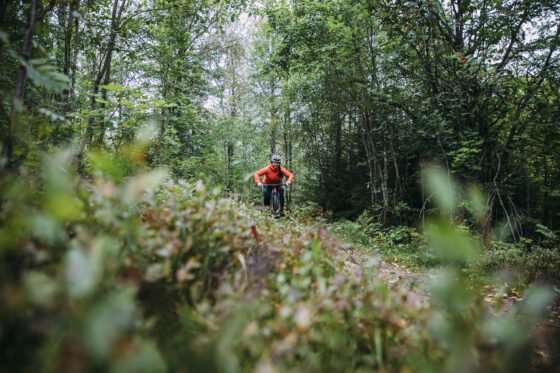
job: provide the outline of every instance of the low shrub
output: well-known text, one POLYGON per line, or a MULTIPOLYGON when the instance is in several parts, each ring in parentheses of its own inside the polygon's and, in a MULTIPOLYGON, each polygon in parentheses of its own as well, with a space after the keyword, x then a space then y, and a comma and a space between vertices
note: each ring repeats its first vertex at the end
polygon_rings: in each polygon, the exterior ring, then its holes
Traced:
POLYGON ((484 252, 478 267, 484 272, 489 273, 500 270, 507 270, 518 277, 519 282, 526 284, 536 281, 552 283, 558 283, 560 280, 560 275, 558 270, 560 267, 560 251, 557 249, 547 248, 535 245, 526 239, 523 239, 518 243, 493 242, 491 246, 484 252))
POLYGON ((239 256, 253 245, 249 222, 233 201, 223 198, 218 189, 209 190, 202 184, 174 183, 161 169, 132 175, 116 175, 90 168, 90 178, 82 179, 76 176, 72 168, 73 153, 64 150, 44 161, 42 173, 35 176, 32 184, 24 184, 18 179, 2 179, 2 197, 0 244, 0 301, 3 305, 0 312, 0 360, 6 369, 16 371, 81 371, 102 370, 158 372, 166 370, 167 351, 161 351, 160 331, 165 330, 163 320, 177 320, 175 305, 199 303, 212 298, 221 281, 241 267, 239 256))

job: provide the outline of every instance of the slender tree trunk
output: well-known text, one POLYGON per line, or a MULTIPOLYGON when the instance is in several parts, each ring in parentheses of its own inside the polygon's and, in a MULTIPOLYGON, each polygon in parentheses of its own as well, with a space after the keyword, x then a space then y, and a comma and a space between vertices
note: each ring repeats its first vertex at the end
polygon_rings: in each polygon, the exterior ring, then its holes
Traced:
POLYGON ((342 130, 341 126, 342 126, 340 113, 336 112, 333 119, 334 141, 335 149, 334 170, 336 175, 340 174, 341 170, 342 145, 342 130))
POLYGON ((272 154, 276 153, 277 137, 277 129, 276 116, 274 111, 271 111, 271 123, 270 144, 270 154, 272 154))
POLYGON ((63 91, 63 109, 64 113, 70 112, 74 93, 73 93, 75 82, 74 56, 77 52, 78 47, 76 42, 73 42, 74 36, 74 32, 78 32, 77 28, 78 20, 75 16, 79 6, 79 0, 71 0, 65 7, 66 11, 61 12, 60 17, 62 17, 61 21, 64 32, 64 45, 63 68, 63 73, 70 78, 71 83, 69 87, 63 91))
MULTIPOLYGON (((112 60, 116 43, 117 33, 120 26, 120 22, 128 0, 123 0, 119 7, 119 0, 115 0, 113 6, 111 22, 111 29, 109 41, 107 48, 104 71, 97 82, 99 82, 103 85, 108 85, 111 81, 111 74, 112 60)), ((101 105, 102 112, 99 124, 99 131, 96 143, 98 145, 102 145, 104 141, 105 129, 106 127, 104 110, 106 106, 105 102, 107 101, 107 91, 105 88, 101 88, 103 102, 101 105)))
MULTIPOLYGON (((161 152, 164 141, 165 134, 167 123, 167 115, 168 111, 162 106, 161 111, 160 129, 158 139, 158 148, 161 152)), ((167 69, 162 78, 162 97, 164 101, 167 99, 167 85, 168 87, 167 78, 167 69)), ((158 160, 161 161, 161 160, 158 156, 158 160)))
POLYGON ((116 43, 117 33, 121 18, 128 0, 123 0, 119 7, 119 0, 114 0, 112 11, 109 39, 106 48, 101 52, 103 53, 102 60, 100 64, 100 68, 95 76, 92 92, 90 99, 90 109, 93 113, 88 117, 88 123, 85 135, 81 142, 79 158, 81 160, 86 147, 92 143, 95 135, 95 129, 97 123, 100 131, 96 143, 101 144, 104 138, 104 133, 103 120, 96 120, 95 115, 95 111, 97 108, 97 96, 101 88, 101 84, 108 84, 110 81, 110 73, 113 54, 116 43))
POLYGON ((291 145, 292 141, 291 136, 291 113, 289 103, 285 105, 284 115, 283 128, 283 140, 284 145, 283 149, 285 158, 285 166, 290 169, 291 165, 291 145))
MULTIPOLYGON (((69 102, 74 101, 76 80, 77 64, 80 46, 80 36, 81 36, 79 27, 80 23, 79 24, 80 18, 78 17, 73 17, 74 25, 74 45, 73 52, 71 58, 71 70, 70 81, 71 79, 69 94, 69 102)), ((80 0, 75 0, 75 12, 78 12, 80 7, 80 0)))
MULTIPOLYGON (((291 150, 292 143, 291 136, 290 128, 291 124, 291 115, 289 103, 287 103, 285 108, 284 115, 283 132, 284 144, 284 148, 285 166, 292 171, 291 150)), ((289 206, 291 201, 291 186, 289 186, 286 195, 286 206, 289 206)))
POLYGON ((397 155, 394 145, 395 139, 395 126, 392 126, 390 133, 391 133, 389 141, 391 156, 392 161, 394 170, 394 181, 393 206, 397 206, 398 203, 402 196, 401 197, 402 184, 399 167, 397 155))
MULTIPOLYGON (((30 59, 32 48, 32 41, 35 27, 37 19, 37 8, 38 0, 31 0, 24 39, 23 48, 22 46, 21 56, 26 63, 30 59)), ((17 79, 15 88, 14 103, 16 100, 20 103, 23 99, 26 78, 27 76, 27 69, 23 64, 19 66, 17 79)), ((14 105, 15 108, 18 105, 14 105)))
MULTIPOLYGON (((27 77, 27 69, 25 65, 21 64, 18 69, 17 76, 12 104, 12 109, 10 117, 10 121, 5 146, 5 154, 7 161, 8 168, 12 168, 15 166, 13 157, 15 142, 15 136, 14 132, 18 123, 19 117, 19 113, 22 109, 24 96, 25 84, 27 77)), ((25 30, 24 40, 21 52, 21 58, 26 62, 30 60, 32 49, 32 40, 37 20, 38 0, 31 0, 27 19, 26 32, 25 30)))
POLYGON ((229 191, 233 191, 233 169, 234 147, 234 143, 231 141, 227 141, 226 144, 227 175, 227 182, 226 186, 229 191))
POLYGON ((275 82, 271 80, 270 85, 271 108, 270 117, 271 124, 270 143, 270 153, 272 154, 276 153, 278 130, 278 123, 277 112, 274 100, 275 100, 276 84, 275 82))
POLYGON ((0 24, 4 24, 6 12, 7 4, 7 0, 0 0, 0 24))
POLYGON ((385 139, 383 139, 383 169, 381 173, 382 176, 381 181, 381 187, 383 202, 383 207, 382 220, 384 224, 387 223, 387 218, 390 207, 389 188, 388 182, 389 178, 388 173, 389 166, 388 168, 389 161, 387 153, 387 145, 385 139))
POLYGON ((368 113, 361 113, 362 123, 360 127, 361 131, 361 135, 363 145, 366 152, 367 163, 368 167, 368 175, 370 195, 370 207, 374 208, 376 204, 376 184, 375 186, 376 179, 377 161, 375 151, 375 147, 372 141, 370 132, 369 117, 368 113))
POLYGON ((551 215, 551 210, 548 202, 549 198, 549 190, 551 186, 550 183, 550 171, 548 161, 548 157, 545 155, 543 155, 543 169, 544 173, 543 178, 544 178, 543 183, 543 207, 542 220, 544 224, 550 227, 552 222, 551 215))
MULTIPOLYGON (((95 145, 99 146, 103 145, 106 126, 105 111, 106 107, 106 103, 108 99, 108 93, 105 88, 101 88, 101 92, 102 102, 100 106, 101 113, 100 117, 99 126, 99 132, 95 141, 95 145)), ((110 83, 111 79, 110 80, 111 72, 111 63, 109 63, 108 68, 105 74, 105 76, 102 82, 102 85, 106 85, 110 83)))

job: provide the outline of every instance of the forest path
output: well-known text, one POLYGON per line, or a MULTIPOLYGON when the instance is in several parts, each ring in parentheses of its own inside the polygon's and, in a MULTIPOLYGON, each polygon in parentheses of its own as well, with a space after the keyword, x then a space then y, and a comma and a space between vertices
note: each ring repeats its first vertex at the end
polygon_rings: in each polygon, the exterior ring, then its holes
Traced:
POLYGON ((430 296, 427 287, 427 283, 430 278, 430 272, 414 272, 407 268, 394 263, 391 263, 383 259, 380 254, 373 252, 367 252, 361 249, 356 248, 349 243, 343 243, 335 254, 343 261, 346 269, 349 274, 356 276, 370 275, 369 272, 364 275, 363 271, 371 271, 374 275, 387 284, 389 288, 393 291, 399 292, 408 305, 415 307, 428 307, 430 296))
MULTIPOLYGON (((438 268, 427 269, 423 271, 415 271, 400 264, 388 261, 378 252, 378 248, 364 248, 356 245, 338 236, 330 230, 328 225, 318 224, 310 224, 304 226, 303 230, 308 232, 320 232, 319 236, 327 248, 326 254, 331 256, 338 263, 343 263, 345 275, 352 277, 373 276, 387 284, 390 290, 399 294, 406 303, 414 307, 428 307, 430 303, 430 282, 437 276, 438 268)), ((247 296, 251 298, 258 295, 266 286, 266 279, 269 274, 276 271, 276 265, 281 262, 286 252, 282 245, 269 244, 265 232, 259 232, 260 238, 257 246, 250 251, 246 259, 247 281, 248 279, 247 296)), ((520 290, 513 288, 505 292, 488 283, 482 290, 486 304, 495 312, 508 312, 513 309, 515 304, 522 300, 520 290)), ((294 220, 293 224, 300 224, 294 220)))
MULTIPOLYGON (((433 271, 415 272, 403 266, 384 260, 378 252, 363 250, 345 242, 336 253, 343 261, 348 273, 355 276, 363 276, 362 271, 370 269, 375 272, 379 279, 387 283, 391 291, 398 292, 404 301, 413 308, 425 308, 430 306, 431 296, 428 288, 430 283, 437 274, 433 271)), ((560 342, 557 338, 560 334, 560 299, 558 299, 548 307, 547 316, 537 323, 533 332, 535 337, 533 348, 534 357, 532 363, 531 372, 548 372, 550 366, 555 366, 553 361, 560 351, 560 342)), ((515 304, 523 299, 517 292, 506 294, 499 293, 495 288, 488 286, 483 289, 484 295, 484 300, 488 307, 499 314, 506 314, 510 312, 516 312, 515 304)))
MULTIPOLYGON (((351 277, 374 276, 386 284, 392 292, 397 292, 405 302, 411 306, 421 308, 428 306, 430 297, 428 289, 428 283, 432 275, 430 271, 422 272, 415 272, 403 266, 386 261, 380 254, 372 250, 367 250, 358 247, 338 237, 326 227, 310 225, 304 228, 308 231, 321 232, 320 235, 328 248, 325 253, 330 256, 338 263, 343 263, 344 275, 351 277)), ((283 255, 287 253, 275 246, 260 241, 257 246, 248 252, 246 261, 248 286, 245 293, 248 298, 255 298, 266 286, 266 277, 276 270, 277 264, 281 262, 283 255)))
MULTIPOLYGON (((437 277, 437 268, 421 271, 414 271, 402 265, 388 261, 374 248, 364 248, 353 244, 339 237, 329 230, 328 226, 311 224, 302 228, 303 235, 309 238, 309 232, 313 236, 320 237, 326 255, 330 256, 336 263, 338 268, 343 267, 341 275, 351 278, 361 278, 361 276, 373 276, 387 285, 392 294, 399 296, 402 302, 415 309, 426 309, 432 306, 431 302, 432 296, 429 289, 430 283, 437 277)), ((262 232, 261 241, 246 255, 247 287, 245 293, 246 299, 251 300, 257 298, 268 287, 267 278, 272 274, 276 273, 278 266, 289 252, 285 245, 276 245, 263 239, 267 232, 262 232)), ((534 361, 534 371, 547 371, 546 367, 550 366, 550 360, 560 346, 560 342, 556 340, 560 330, 560 302, 549 307, 548 316, 536 324, 534 352, 537 356, 534 361)), ((491 286, 485 286, 482 290, 484 294, 484 300, 490 312, 498 315, 516 311, 515 304, 523 299, 516 291, 504 294, 491 286)))

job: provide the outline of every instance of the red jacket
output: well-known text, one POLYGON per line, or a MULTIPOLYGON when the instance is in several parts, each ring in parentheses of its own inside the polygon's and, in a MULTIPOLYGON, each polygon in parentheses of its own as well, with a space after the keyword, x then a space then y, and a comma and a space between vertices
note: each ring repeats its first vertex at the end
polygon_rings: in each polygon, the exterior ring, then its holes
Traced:
POLYGON ((260 179, 264 174, 264 184, 278 184, 282 183, 283 176, 289 177, 287 181, 291 183, 293 181, 294 175, 290 171, 285 168, 281 166, 276 170, 271 163, 269 165, 257 171, 254 175, 254 180, 257 184, 262 181, 260 179))

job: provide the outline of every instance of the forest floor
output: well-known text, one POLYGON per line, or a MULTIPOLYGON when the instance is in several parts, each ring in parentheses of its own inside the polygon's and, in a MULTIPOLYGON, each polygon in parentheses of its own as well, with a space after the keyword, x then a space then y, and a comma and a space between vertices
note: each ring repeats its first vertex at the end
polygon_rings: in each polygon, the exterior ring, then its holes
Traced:
MULTIPOLYGON (((418 270, 411 269, 404 265, 390 261, 374 250, 367 251, 342 240, 338 254, 344 261, 349 273, 360 277, 362 268, 370 267, 373 273, 377 273, 378 277, 393 289, 406 289, 406 303, 414 307, 427 307, 430 302, 430 294, 429 285, 436 275, 437 268, 418 270)), ((510 312, 515 304, 523 300, 520 290, 514 288, 505 293, 499 291, 493 286, 487 284, 483 286, 484 292, 484 301, 490 306, 495 307, 499 303, 498 312, 510 312)), ((548 327, 560 330, 560 300, 558 300, 548 308, 548 317, 542 321, 540 327, 548 327)))
POLYGON ((431 277, 429 272, 422 273, 413 271, 401 265, 384 260, 380 254, 373 252, 367 253, 360 249, 348 243, 344 243, 339 247, 341 248, 337 254, 341 257, 345 264, 347 270, 350 275, 358 276, 362 276, 363 268, 368 268, 374 273, 393 290, 405 291, 404 295, 407 304, 414 307, 426 307, 429 302, 429 293, 427 287, 427 283, 431 277))
MULTIPOLYGON (((429 302, 429 294, 427 288, 427 282, 430 277, 430 273, 415 272, 401 265, 384 260, 380 254, 367 252, 347 242, 337 240, 337 244, 333 246, 338 249, 334 252, 336 259, 344 263, 346 275, 358 277, 363 276, 364 267, 375 274, 391 288, 395 290, 398 286, 399 291, 405 290, 406 303, 414 307, 426 307, 429 302)), ((282 254, 273 247, 262 245, 250 253, 247 260, 248 282, 250 286, 247 292, 249 298, 256 296, 266 285, 266 278, 274 269, 282 254)))
MULTIPOLYGON (((305 229, 321 231, 322 239, 331 241, 329 256, 333 256, 336 262, 344 264, 344 276, 358 278, 373 275, 387 285, 391 292, 398 293, 402 301, 412 308, 420 310, 430 308, 432 299, 430 292, 430 286, 437 277, 438 267, 428 268, 411 268, 382 255, 378 250, 383 248, 369 248, 359 244, 354 244, 330 231, 328 226, 321 224, 317 226, 309 226, 305 229)), ((254 299, 266 288, 268 276, 276 271, 277 266, 283 261, 285 253, 274 246, 260 243, 247 257, 247 275, 249 287, 246 292, 247 299, 254 299)), ((554 338, 560 334, 560 302, 556 301, 554 305, 548 306, 547 315, 538 324, 535 332, 536 338, 534 348, 535 357, 532 372, 546 371, 551 359, 555 360, 558 346, 554 338)), ((496 314, 506 314, 510 312, 516 312, 516 304, 523 300, 522 290, 516 289, 499 289, 483 281, 476 286, 482 286, 485 304, 496 314)))
MULTIPOLYGON (((431 268, 418 268, 412 269, 408 266, 397 262, 383 256, 378 250, 380 248, 366 248, 359 244, 355 244, 339 237, 327 227, 321 225, 309 227, 307 229, 324 230, 330 240, 334 241, 334 251, 330 253, 345 264, 346 275, 358 277, 362 276, 365 269, 388 285, 392 290, 405 291, 406 303, 414 307, 427 307, 430 301, 429 282, 436 276, 437 267, 431 268)), ((275 265, 281 260, 282 252, 273 246, 259 243, 258 247, 250 253, 247 259, 247 269, 249 286, 248 293, 251 297, 258 294, 266 285, 266 277, 275 269, 275 265)), ((500 304, 500 311, 508 312, 517 302, 522 300, 519 290, 514 288, 505 293, 499 291, 490 285, 484 285, 485 302, 490 305, 500 304)), ((553 311, 551 315, 555 316, 555 323, 560 329, 560 303, 557 312, 553 311)))
MULTIPOLYGON (((383 282, 388 283, 392 291, 400 291, 406 302, 411 307, 421 308, 430 307, 431 297, 429 287, 436 274, 435 269, 413 270, 403 265, 389 261, 376 251, 367 251, 346 242, 339 244, 340 249, 336 254, 342 257, 350 275, 361 276, 362 268, 370 267, 383 282)), ((556 299, 554 303, 547 308, 547 315, 537 324, 535 332, 536 337, 534 348, 535 357, 533 366, 531 371, 535 372, 548 371, 551 361, 557 359, 558 347, 557 337, 560 333, 560 300, 556 299)), ((485 303, 491 308, 502 314, 514 312, 514 306, 523 299, 520 291, 515 289, 506 293, 501 292, 493 286, 485 285, 483 290, 485 303)))

